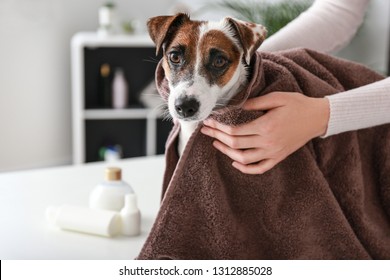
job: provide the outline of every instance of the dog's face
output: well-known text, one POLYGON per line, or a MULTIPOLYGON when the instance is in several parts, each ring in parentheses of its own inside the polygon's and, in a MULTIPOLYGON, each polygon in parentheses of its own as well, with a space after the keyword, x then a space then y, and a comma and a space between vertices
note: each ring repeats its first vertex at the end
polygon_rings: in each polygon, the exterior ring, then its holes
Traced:
POLYGON ((163 60, 162 64, 169 84, 170 92, 168 103, 170 114, 175 118, 185 121, 200 121, 205 119, 216 109, 225 105, 247 81, 247 66, 250 62, 250 58, 260 45, 266 35, 266 31, 263 26, 256 24, 243 22, 232 18, 225 18, 219 22, 192 21, 186 14, 178 14, 174 16, 162 16, 151 18, 148 22, 149 33, 156 46, 157 54, 162 47, 163 53, 163 60))

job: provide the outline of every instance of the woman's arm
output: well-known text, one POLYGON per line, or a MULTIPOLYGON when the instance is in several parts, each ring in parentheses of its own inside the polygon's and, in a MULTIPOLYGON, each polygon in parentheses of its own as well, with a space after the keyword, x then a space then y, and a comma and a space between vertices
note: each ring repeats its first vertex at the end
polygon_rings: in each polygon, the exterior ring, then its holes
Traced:
POLYGON ((390 123, 390 78, 386 78, 386 79, 361 87, 326 97, 329 101, 330 109, 330 116, 326 133, 323 137, 325 137, 343 132, 361 129, 388 123, 390 123))
POLYGON ((330 53, 340 50, 348 44, 353 37, 364 20, 365 11, 370 0, 356 0, 352 1, 336 0, 316 0, 310 8, 286 26, 269 38, 260 46, 259 50, 264 51, 275 51, 298 47, 303 47, 313 49, 321 52, 330 53))

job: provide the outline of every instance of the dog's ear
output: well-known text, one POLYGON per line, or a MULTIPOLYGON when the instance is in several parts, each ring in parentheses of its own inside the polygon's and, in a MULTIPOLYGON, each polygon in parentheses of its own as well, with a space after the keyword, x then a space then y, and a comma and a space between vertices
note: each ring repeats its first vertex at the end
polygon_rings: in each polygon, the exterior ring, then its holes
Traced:
POLYGON ((227 23, 233 30, 238 40, 241 44, 243 48, 244 52, 244 58, 246 63, 250 65, 250 60, 255 51, 257 50, 266 37, 267 31, 265 27, 259 24, 252 23, 246 22, 236 19, 229 17, 223 18, 227 23))
POLYGON ((173 16, 159 16, 150 18, 147 23, 148 31, 151 38, 156 46, 156 54, 157 56, 164 42, 168 40, 177 30, 183 23, 190 20, 189 16, 183 13, 179 13, 173 16))

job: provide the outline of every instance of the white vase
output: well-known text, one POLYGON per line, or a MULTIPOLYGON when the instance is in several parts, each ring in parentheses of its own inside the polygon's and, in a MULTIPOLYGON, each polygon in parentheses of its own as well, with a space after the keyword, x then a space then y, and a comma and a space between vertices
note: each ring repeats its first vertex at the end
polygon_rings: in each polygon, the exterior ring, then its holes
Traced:
POLYGON ((114 33, 115 33, 115 9, 112 7, 105 6, 101 6, 98 13, 99 15, 99 25, 98 34, 101 35, 110 35, 114 33))

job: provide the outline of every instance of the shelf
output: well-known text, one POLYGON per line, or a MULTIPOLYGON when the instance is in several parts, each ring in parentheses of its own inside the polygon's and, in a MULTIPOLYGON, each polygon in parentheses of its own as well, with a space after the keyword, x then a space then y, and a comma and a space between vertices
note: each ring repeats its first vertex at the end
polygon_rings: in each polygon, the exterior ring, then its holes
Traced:
POLYGON ((80 67, 83 69, 82 74, 83 87, 81 89, 84 95, 85 104, 83 109, 93 109, 98 108, 101 103, 99 100, 99 85, 100 69, 102 65, 108 63, 112 73, 110 74, 109 81, 112 82, 113 74, 116 68, 121 68, 123 71, 128 84, 129 100, 130 104, 136 103, 139 99, 141 92, 152 83, 154 84, 154 75, 156 67, 156 63, 151 62, 155 56, 155 51, 154 47, 103 47, 91 48, 83 47, 83 60, 84 64, 80 67))
POLYGON ((130 108, 128 109, 90 109, 84 110, 84 119, 92 120, 107 119, 146 119, 151 117, 155 118, 162 114, 157 109, 143 108, 130 108))
POLYGON ((153 155, 157 153, 164 153, 166 140, 173 123, 164 120, 163 105, 157 101, 161 98, 156 94, 156 100, 150 100, 151 93, 155 93, 154 78, 156 65, 162 56, 156 57, 154 44, 148 35, 124 35, 102 36, 92 32, 82 32, 73 36, 71 44, 73 131, 73 147, 74 163, 78 164, 99 160, 99 148, 110 145, 120 145, 123 150, 123 158, 138 156, 153 155), (112 70, 122 68, 128 81, 129 99, 129 104, 141 102, 147 107, 140 107, 130 106, 124 109, 103 108, 99 99, 99 84, 100 68, 103 63, 108 63, 112 70))

